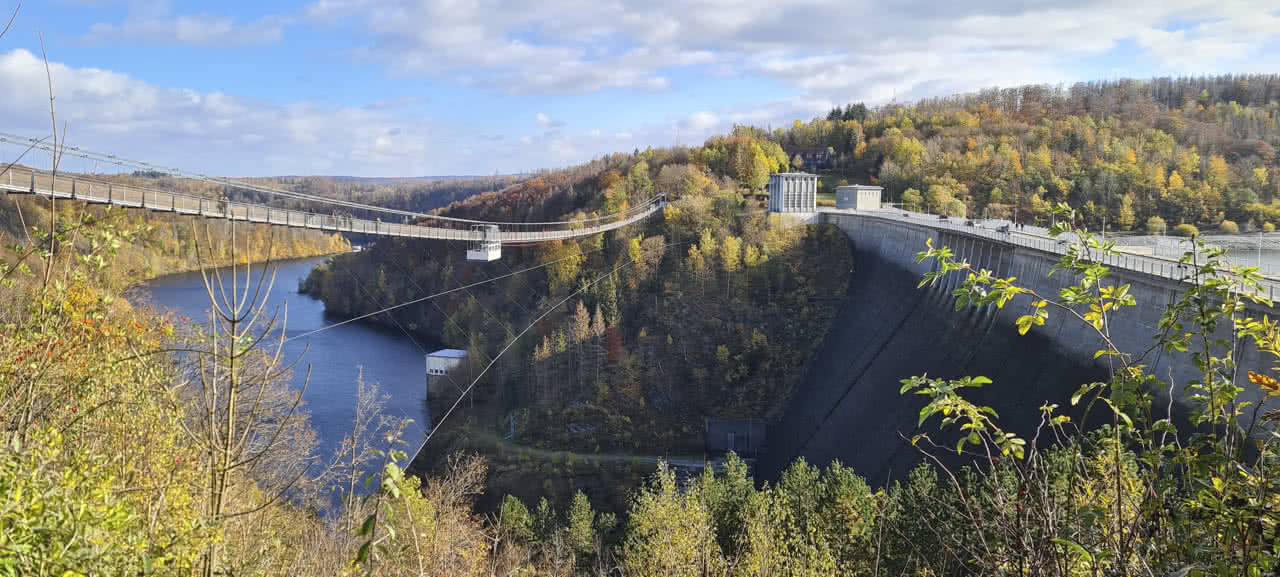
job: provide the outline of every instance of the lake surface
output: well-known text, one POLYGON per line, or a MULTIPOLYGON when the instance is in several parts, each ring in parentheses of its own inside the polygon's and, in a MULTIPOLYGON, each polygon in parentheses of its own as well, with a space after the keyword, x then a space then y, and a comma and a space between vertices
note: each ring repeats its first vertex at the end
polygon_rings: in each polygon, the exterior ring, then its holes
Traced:
MULTIPOLYGON (((1227 248, 1227 259, 1239 265, 1258 266, 1264 275, 1273 276, 1280 276, 1280 233, 1236 235, 1207 235, 1202 238, 1206 244, 1227 248)), ((1190 245, 1188 239, 1166 236, 1131 235, 1110 237, 1120 246, 1140 247, 1150 250, 1152 254, 1168 258, 1180 258, 1190 245)))
MULTIPOLYGON (((307 366, 311 368, 310 380, 303 397, 319 442, 318 452, 328 459, 349 432, 353 421, 358 374, 362 369, 365 383, 377 383, 382 394, 390 397, 384 410, 387 414, 414 419, 405 434, 405 450, 411 453, 421 444, 428 421, 423 351, 401 332, 356 321, 286 342, 284 359, 302 358, 294 368, 293 386, 300 389, 306 380, 307 366)), ((290 338, 337 323, 344 319, 326 314, 323 302, 297 292, 298 283, 325 257, 278 262, 274 288, 268 299, 268 312, 287 304, 287 333, 290 338)), ((207 319, 210 306, 200 273, 194 272, 164 276, 148 282, 131 294, 131 301, 150 304, 159 309, 195 319, 207 319)), ((416 338, 430 351, 433 345, 416 338)), ((226 275, 223 282, 230 288, 230 275, 226 275)), ((255 276, 262 267, 254 267, 255 276)))

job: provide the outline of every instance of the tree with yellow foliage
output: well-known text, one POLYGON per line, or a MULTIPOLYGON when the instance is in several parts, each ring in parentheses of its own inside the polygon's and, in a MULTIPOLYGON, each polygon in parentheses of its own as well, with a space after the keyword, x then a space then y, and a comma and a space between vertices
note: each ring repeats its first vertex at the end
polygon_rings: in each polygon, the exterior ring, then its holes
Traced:
POLYGON ((1205 175, 1205 182, 1210 186, 1218 190, 1221 190, 1229 185, 1230 169, 1224 157, 1218 154, 1211 154, 1208 163, 1208 169, 1205 175))

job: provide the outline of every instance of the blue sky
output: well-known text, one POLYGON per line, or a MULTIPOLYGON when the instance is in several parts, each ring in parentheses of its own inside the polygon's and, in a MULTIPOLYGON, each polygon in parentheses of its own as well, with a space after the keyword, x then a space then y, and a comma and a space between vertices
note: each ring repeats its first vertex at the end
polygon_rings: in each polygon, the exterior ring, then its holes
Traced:
MULTIPOLYGON (((700 140, 740 123, 777 126, 823 114, 832 105, 861 100, 873 104, 1025 83, 1067 83, 1088 79, 1238 72, 1280 72, 1280 1, 1065 2, 1061 0, 873 3, 867 0, 342 0, 185 2, 176 0, 26 0, 10 33, 0 40, 0 131, 38 135, 48 131, 47 103, 38 35, 43 33, 53 72, 60 119, 66 121, 70 144, 168 166, 224 175, 323 174, 390 176, 508 172, 578 163, 613 151, 700 140)), ((0 0, 0 8, 11 10, 16 0, 0 0)))

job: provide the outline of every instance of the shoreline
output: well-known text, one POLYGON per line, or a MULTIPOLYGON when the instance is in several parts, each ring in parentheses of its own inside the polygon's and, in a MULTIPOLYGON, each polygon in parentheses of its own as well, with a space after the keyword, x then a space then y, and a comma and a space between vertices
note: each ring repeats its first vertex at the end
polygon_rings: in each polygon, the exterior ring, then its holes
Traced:
POLYGON ((269 262, 278 263, 317 258, 327 258, 352 252, 349 250, 345 251, 298 256, 292 256, 270 259, 258 259, 235 263, 224 263, 201 267, 180 267, 152 275, 145 275, 129 283, 121 288, 121 293, 133 290, 142 285, 166 276, 196 272, 203 268, 208 270, 228 268, 234 266, 257 265, 269 262))

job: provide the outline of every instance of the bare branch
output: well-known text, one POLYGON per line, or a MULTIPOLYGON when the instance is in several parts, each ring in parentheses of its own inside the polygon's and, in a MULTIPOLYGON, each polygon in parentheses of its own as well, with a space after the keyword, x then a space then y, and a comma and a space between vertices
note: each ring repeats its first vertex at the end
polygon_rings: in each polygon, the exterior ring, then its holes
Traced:
POLYGON ((11 28, 22 6, 22 2, 20 0, 17 5, 14 9, 6 25, 2 31, 0 31, 0 38, 3 38, 11 28))

